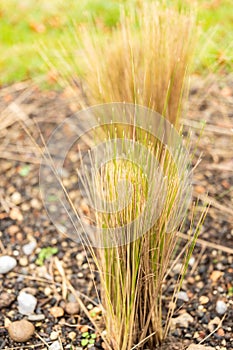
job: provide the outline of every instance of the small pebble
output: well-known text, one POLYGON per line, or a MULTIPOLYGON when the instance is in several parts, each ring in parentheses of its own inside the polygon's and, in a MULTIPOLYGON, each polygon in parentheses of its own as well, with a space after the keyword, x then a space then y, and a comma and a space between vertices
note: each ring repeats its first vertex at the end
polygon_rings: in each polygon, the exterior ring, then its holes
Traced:
POLYGON ((189 261, 189 265, 192 267, 193 266, 195 262, 195 258, 192 256, 189 261))
POLYGON ((41 203, 38 199, 34 198, 30 201, 30 203, 32 208, 37 209, 41 209, 41 203))
POLYGON ((61 317, 64 315, 64 311, 63 308, 56 306, 55 306, 51 308, 50 311, 51 315, 56 318, 61 317))
POLYGON ((11 209, 9 216, 12 220, 14 220, 23 221, 23 217, 20 211, 16 206, 15 208, 11 209))
POLYGON ((76 333, 72 331, 73 332, 68 333, 68 338, 72 340, 72 341, 75 340, 75 339, 77 335, 76 333))
POLYGON ((216 264, 216 268, 221 271, 225 270, 224 269, 224 265, 220 262, 216 264))
POLYGON ((37 303, 37 299, 32 295, 28 293, 24 292, 20 292, 20 293, 17 299, 18 301, 18 309, 20 313, 24 315, 28 315, 33 314, 37 303))
POLYGON ((12 202, 16 205, 20 204, 22 200, 21 194, 18 192, 14 192, 11 196, 11 198, 12 202))
POLYGON ((192 277, 188 277, 187 280, 188 283, 192 285, 193 284, 195 283, 195 279, 192 277))
POLYGON ((6 255, 0 257, 0 274, 4 274, 7 273, 16 267, 17 263, 16 259, 10 256, 6 255))
POLYGON ((27 266, 28 265, 28 261, 27 257, 21 257, 19 260, 19 265, 23 267, 27 266))
POLYGON ((59 335, 56 331, 52 331, 50 335, 50 340, 53 340, 51 341, 56 340, 57 340, 59 335))
POLYGON ((7 328, 9 327, 12 322, 11 321, 9 318, 5 317, 4 320, 4 327, 7 328))
POLYGON ((10 225, 12 226, 8 227, 7 232, 8 230, 9 235, 13 236, 14 235, 18 232, 19 232, 20 229, 19 228, 17 225, 10 225))
POLYGON ((217 281, 223 274, 224 273, 218 270, 214 270, 211 275, 210 278, 214 283, 217 282, 217 281))
POLYGON ((32 241, 22 247, 23 253, 26 255, 31 255, 35 248, 36 248, 37 244, 38 243, 34 240, 32 240, 32 241))
POLYGON ((188 302, 189 300, 189 298, 186 292, 182 291, 181 291, 177 293, 177 299, 182 300, 185 302, 188 302))
POLYGON ((224 337, 225 333, 223 329, 224 328, 219 328, 217 332, 217 335, 221 337, 224 337))
POLYGON ((49 350, 61 350, 62 349, 59 341, 56 341, 49 346, 49 350))
POLYGON ((193 318, 190 314, 186 313, 184 313, 179 316, 171 319, 171 328, 172 330, 176 328, 176 326, 187 328, 188 328, 190 322, 191 324, 194 320, 193 318))
POLYGON ((193 337, 192 334, 188 333, 186 333, 185 336, 185 338, 191 339, 193 337))
POLYGON ((201 281, 200 281, 196 283, 196 287, 201 290, 202 288, 203 290, 204 285, 205 284, 201 281))
POLYGON ((85 325, 81 327, 80 330, 81 333, 84 333, 89 331, 89 327, 85 325))
POLYGON ((209 302, 209 298, 206 296, 200 296, 199 300, 200 304, 204 305, 208 303, 209 302))
POLYGON ((221 300, 218 300, 216 304, 216 310, 218 314, 223 315, 227 310, 227 306, 225 302, 221 300))
MULTIPOLYGON (((69 294, 68 297, 68 302, 72 302, 72 303, 76 302, 76 298, 73 294, 69 294)), ((72 275, 72 270, 71 273, 72 275)))
POLYGON ((217 326, 219 325, 221 321, 219 317, 215 317, 214 319, 210 320, 210 322, 208 324, 208 328, 211 333, 216 327, 217 326))
POLYGON ((182 270, 183 266, 183 264, 181 263, 177 263, 174 267, 172 271, 173 271, 174 274, 180 274, 182 270))
POLYGON ((52 292, 51 288, 50 287, 46 287, 44 290, 44 294, 47 296, 50 296, 52 292))
POLYGON ((28 320, 31 321, 41 321, 45 319, 45 315, 41 314, 32 314, 28 316, 28 320))
POLYGON ((14 322, 9 325, 8 330, 9 335, 12 340, 18 342, 25 342, 29 340, 32 336, 34 334, 35 328, 33 324, 24 319, 23 320, 17 321, 14 322))
POLYGON ((6 292, 2 292, 1 294, 0 292, 0 309, 10 306, 15 299, 15 295, 11 293, 11 294, 6 292))
POLYGON ((79 304, 80 303, 74 302, 70 302, 66 304, 65 309, 66 312, 71 315, 78 314, 80 309, 79 304))

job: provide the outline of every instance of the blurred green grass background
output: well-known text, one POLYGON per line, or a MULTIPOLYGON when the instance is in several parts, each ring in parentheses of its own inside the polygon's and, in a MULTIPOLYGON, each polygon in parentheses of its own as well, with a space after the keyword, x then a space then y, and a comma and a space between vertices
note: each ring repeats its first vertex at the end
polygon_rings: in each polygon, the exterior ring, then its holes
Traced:
MULTIPOLYGON (((0 5, 0 85, 3 85, 36 77, 43 74, 48 73, 48 68, 38 51, 38 47, 44 47, 51 52, 58 49, 60 42, 64 43, 69 42, 69 48, 72 44, 75 50, 74 29, 78 31, 79 25, 90 25, 94 19, 100 29, 104 31, 116 24, 120 16, 120 9, 119 4, 126 4, 133 3, 137 7, 137 0, 122 0, 118 1, 114 0, 84 0, 80 1, 70 0, 63 1, 59 0, 40 0, 36 1, 26 0, 1 0, 0 5)), ((231 0, 216 0, 208 1, 198 0, 198 21, 202 32, 200 40, 198 44, 194 67, 194 71, 200 73, 213 72, 221 70, 228 71, 232 70, 233 56, 232 52, 233 22, 233 6, 231 0)))

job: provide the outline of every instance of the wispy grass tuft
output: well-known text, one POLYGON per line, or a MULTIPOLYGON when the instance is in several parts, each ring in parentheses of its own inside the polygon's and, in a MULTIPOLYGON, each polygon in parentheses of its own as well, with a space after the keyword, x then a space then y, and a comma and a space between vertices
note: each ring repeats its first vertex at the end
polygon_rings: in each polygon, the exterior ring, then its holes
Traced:
MULTIPOLYGON (((122 140, 124 151, 131 159, 138 144, 147 151, 140 155, 135 162, 114 158, 107 162, 104 167, 89 174, 83 163, 79 174, 89 199, 96 204, 106 203, 105 210, 94 210, 88 220, 93 223, 93 215, 98 229, 100 248, 94 249, 87 245, 100 274, 101 298, 105 311, 104 318, 107 332, 106 345, 114 350, 130 350, 144 348, 155 349, 168 336, 178 291, 180 290, 205 212, 201 216, 195 227, 192 221, 188 241, 182 246, 178 230, 183 226, 178 219, 187 214, 184 209, 189 192, 187 186, 190 174, 187 169, 187 159, 182 149, 177 148, 175 161, 161 141, 146 135, 142 129, 136 130, 135 125, 125 128, 123 118, 122 125, 98 128, 92 131, 92 141, 98 140, 106 142, 105 153, 111 152, 106 141, 112 139, 116 142, 110 147, 117 148, 117 141, 122 140), (180 273, 175 282, 172 295, 166 296, 166 283, 170 272, 178 260, 182 265, 180 273), (109 238, 105 233, 120 232, 121 240, 110 246, 106 242, 109 238), (157 207, 160 202, 162 210, 154 221, 152 206, 157 207), (119 182, 130 185, 125 193, 120 191, 119 182), (146 208, 147 214, 134 225, 130 226, 146 208), (156 172, 156 163, 162 170, 162 175, 158 176, 156 172), (143 175, 142 167, 146 168, 149 179, 143 175), (121 204, 119 210, 115 210, 114 202, 121 204), (129 203, 125 196, 127 191, 131 194, 129 203), (153 162, 149 154, 153 155, 158 163, 153 162), (181 174, 177 175, 177 167, 181 167, 181 174), (131 146, 125 140, 133 140, 131 146), (143 234, 138 234, 144 227, 143 234)), ((114 102, 127 102, 148 107, 164 116, 178 128, 184 98, 187 91, 187 75, 193 54, 195 38, 195 19, 192 14, 170 7, 164 7, 156 3, 141 3, 136 10, 132 8, 127 14, 122 10, 120 25, 100 36, 84 28, 77 39, 77 43, 82 42, 78 57, 84 65, 83 90, 86 105, 114 102)), ((66 55, 65 48, 61 47, 61 79, 70 81, 76 57, 70 57, 71 63, 65 59, 66 55)), ((90 164, 95 166, 95 159, 90 156, 90 164)), ((82 243, 89 243, 87 236, 82 243)))
MULTIPOLYGON (((118 158, 117 153, 99 169, 94 154, 90 155, 91 173, 82 163, 79 174, 92 208, 98 208, 94 211, 97 230, 96 237, 93 230, 94 244, 96 240, 101 248, 91 249, 91 253, 97 265, 100 276, 101 292, 101 301, 105 310, 104 320, 107 332, 106 338, 112 349, 117 350, 148 349, 155 349, 169 334, 171 319, 174 313, 178 291, 180 290, 197 237, 205 215, 204 211, 195 227, 192 221, 188 235, 189 239, 184 245, 181 241, 179 234, 187 213, 182 206, 190 195, 187 183, 189 183, 191 174, 188 170, 187 159, 182 149, 178 150, 175 159, 171 155, 166 147, 161 143, 147 135, 140 128, 134 132, 135 138, 130 133, 125 133, 118 127, 109 126, 108 131, 105 124, 101 132, 97 129, 95 141, 101 137, 105 142, 101 159, 109 159, 108 152, 111 156, 120 144, 126 158, 122 159, 118 158), (182 266, 179 276, 173 279, 173 290, 171 294, 166 293, 166 284, 173 267, 178 261, 182 266), (161 204, 161 210, 156 220, 153 214, 153 207, 158 211, 157 203, 161 204), (143 210, 148 213, 136 224, 132 225, 135 219, 139 218, 143 210), (140 145, 140 156, 134 157, 135 149, 140 145), (162 171, 161 176, 158 175, 158 166, 162 171), (101 210, 99 203, 105 204, 101 210), (150 229, 146 229, 149 220, 150 229), (178 176, 177 167, 181 168, 178 176), (109 245, 109 238, 114 244, 109 245), (158 162, 153 161, 152 154, 158 162), (122 182, 124 187, 118 187, 122 182), (114 143, 107 143, 108 139, 114 143), (140 230, 145 233, 139 235, 140 230), (130 193, 130 201, 127 200, 130 193), (106 237, 106 233, 112 235, 106 237), (117 201, 118 210, 115 205, 117 201), (134 142, 129 143, 129 139, 134 142)), ((195 208, 193 208, 193 218, 195 213, 195 208)), ((101 154, 97 153, 97 159, 101 154)))
POLYGON ((156 3, 142 2, 138 8, 129 10, 127 14, 122 10, 121 20, 119 26, 103 36, 91 34, 89 30, 85 27, 76 40, 81 43, 84 63, 84 74, 83 78, 87 99, 89 104, 116 102, 129 102, 146 106, 162 114, 172 123, 176 125, 180 117, 182 101, 187 88, 186 79, 195 46, 195 18, 193 14, 183 10, 178 10, 172 7, 164 7, 156 3))

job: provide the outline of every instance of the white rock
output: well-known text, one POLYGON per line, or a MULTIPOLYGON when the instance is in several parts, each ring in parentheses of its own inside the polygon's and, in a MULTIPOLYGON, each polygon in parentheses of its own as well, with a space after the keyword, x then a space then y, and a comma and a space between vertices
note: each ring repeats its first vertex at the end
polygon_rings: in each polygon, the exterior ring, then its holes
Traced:
POLYGON ((186 292, 182 291, 181 291, 177 293, 177 299, 182 300, 185 302, 188 302, 189 300, 189 298, 186 292))
POLYGON ((171 329, 173 330, 177 327, 175 326, 181 327, 188 328, 190 322, 191 324, 194 320, 193 318, 190 314, 186 313, 184 313, 179 316, 171 319, 171 329))
POLYGON ((34 311, 37 303, 37 299, 32 295, 28 293, 24 292, 21 292, 18 297, 17 299, 18 301, 18 309, 20 313, 24 315, 28 315, 33 314, 34 311))
POLYGON ((207 347, 203 345, 197 344, 191 344, 188 348, 187 350, 214 350, 214 348, 212 347, 207 346, 207 347))
POLYGON ((221 315, 225 313, 227 310, 227 306, 225 302, 220 300, 218 300, 216 304, 216 309, 217 313, 221 315))
POLYGON ((36 248, 37 244, 38 243, 34 240, 32 240, 32 241, 22 247, 23 253, 26 255, 31 255, 35 248, 36 248))
POLYGON ((61 350, 61 346, 59 341, 56 341, 49 346, 49 350, 61 350))
POLYGON ((6 255, 0 257, 0 274, 4 274, 7 273, 16 267, 17 263, 16 259, 10 256, 6 255))
POLYGON ((192 256, 189 261, 189 265, 192 266, 193 266, 195 262, 195 258, 192 256))

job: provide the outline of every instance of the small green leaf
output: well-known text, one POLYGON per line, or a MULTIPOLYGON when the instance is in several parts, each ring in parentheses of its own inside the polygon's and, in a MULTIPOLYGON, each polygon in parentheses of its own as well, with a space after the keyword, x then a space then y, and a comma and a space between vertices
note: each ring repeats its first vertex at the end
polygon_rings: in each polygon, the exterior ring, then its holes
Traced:
POLYGON ((88 339, 82 339, 81 341, 81 345, 84 346, 88 345, 89 342, 88 339))
POLYGON ((47 248, 42 248, 41 251, 40 251, 37 259, 36 262, 37 265, 41 266, 43 265, 45 260, 50 258, 51 256, 56 254, 58 251, 59 250, 55 247, 45 247, 47 248))
POLYGON ((95 340, 94 339, 90 339, 89 342, 89 344, 94 344, 95 342, 95 340))
POLYGON ((96 339, 97 335, 96 337, 96 334, 91 334, 91 338, 94 339, 96 339))
POLYGON ((88 332, 84 332, 83 334, 82 332, 82 337, 85 338, 86 338, 90 335, 89 334, 88 332))
POLYGON ((27 176, 29 174, 30 170, 30 165, 25 165, 21 167, 19 171, 19 174, 23 177, 27 176))

